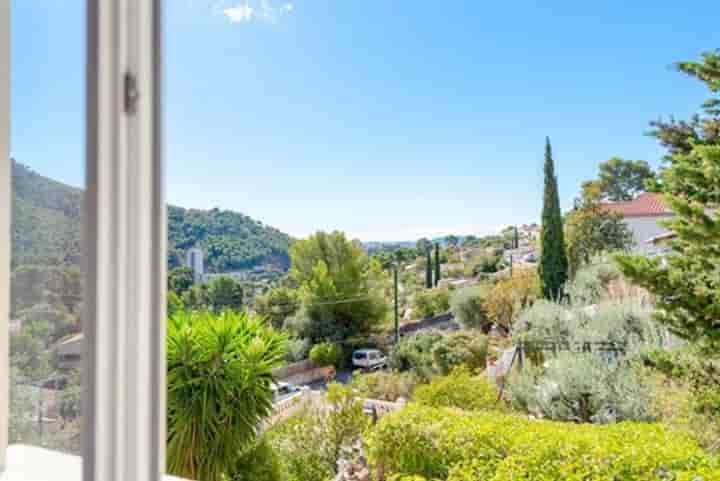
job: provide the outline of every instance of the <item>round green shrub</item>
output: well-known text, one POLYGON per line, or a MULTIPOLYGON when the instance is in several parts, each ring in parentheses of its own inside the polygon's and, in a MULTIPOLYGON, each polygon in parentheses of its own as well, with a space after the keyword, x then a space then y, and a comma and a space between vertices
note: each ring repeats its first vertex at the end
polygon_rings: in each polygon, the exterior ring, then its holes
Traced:
POLYGON ((310 360, 319 365, 326 366, 337 366, 342 359, 342 349, 337 345, 332 343, 324 342, 314 345, 310 351, 309 356, 310 360))
POLYGON ((434 378, 429 384, 420 386, 415 390, 414 399, 421 405, 436 407, 452 407, 470 411, 477 411, 499 409, 503 408, 498 399, 498 392, 495 386, 489 382, 484 375, 473 376, 466 367, 457 367, 447 376, 434 378))
POLYGON ((260 438, 252 447, 241 454, 238 458, 234 471, 229 476, 229 481, 283 481, 287 478, 283 468, 283 462, 270 444, 265 438, 260 438))
POLYGON ((465 366, 473 371, 485 369, 489 345, 488 338, 479 331, 460 331, 446 335, 433 347, 432 352, 434 363, 437 371, 441 374, 446 375, 454 368, 458 366, 465 366))

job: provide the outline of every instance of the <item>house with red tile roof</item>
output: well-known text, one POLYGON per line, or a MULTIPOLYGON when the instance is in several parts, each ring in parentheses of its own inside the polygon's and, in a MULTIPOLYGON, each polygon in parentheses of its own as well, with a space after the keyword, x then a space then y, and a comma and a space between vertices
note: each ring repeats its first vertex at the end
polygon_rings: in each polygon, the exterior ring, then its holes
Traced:
POLYGON ((660 225, 659 221, 670 218, 674 215, 660 194, 651 193, 642 193, 632 200, 620 202, 605 202, 600 204, 601 208, 621 215, 632 233, 637 249, 641 251, 652 252, 662 249, 651 241, 668 234, 668 229, 660 225))

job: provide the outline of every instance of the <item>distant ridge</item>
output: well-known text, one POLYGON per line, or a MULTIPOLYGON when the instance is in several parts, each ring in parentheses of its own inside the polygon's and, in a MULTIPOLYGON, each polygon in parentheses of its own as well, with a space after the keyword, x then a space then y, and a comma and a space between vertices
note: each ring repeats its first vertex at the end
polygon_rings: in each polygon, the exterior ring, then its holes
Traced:
MULTIPOLYGON (((14 266, 29 264, 78 264, 80 259, 80 228, 83 191, 79 189, 41 175, 21 163, 12 160, 13 209, 12 214, 12 257, 14 266)), ((288 235, 240 213, 221 209, 202 210, 168 206, 168 262, 171 267, 179 265, 187 249, 197 246, 205 251, 207 269, 212 272, 221 272, 250 269, 265 265, 284 270, 289 266, 288 250, 292 240, 288 235)))

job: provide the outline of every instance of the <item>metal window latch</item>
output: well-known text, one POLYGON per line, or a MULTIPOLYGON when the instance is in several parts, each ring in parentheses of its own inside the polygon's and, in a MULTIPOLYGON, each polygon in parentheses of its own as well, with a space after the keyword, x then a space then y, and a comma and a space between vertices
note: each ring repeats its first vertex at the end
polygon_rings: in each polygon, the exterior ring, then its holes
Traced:
POLYGON ((124 74, 124 101, 125 113, 129 115, 133 115, 136 113, 137 103, 140 95, 138 90, 136 77, 129 72, 124 74))

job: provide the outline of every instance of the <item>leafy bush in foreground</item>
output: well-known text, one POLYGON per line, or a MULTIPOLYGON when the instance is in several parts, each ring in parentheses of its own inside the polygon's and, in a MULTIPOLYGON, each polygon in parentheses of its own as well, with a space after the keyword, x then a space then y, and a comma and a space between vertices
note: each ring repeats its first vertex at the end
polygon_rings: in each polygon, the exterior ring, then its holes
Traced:
POLYGON ((321 481, 331 479, 337 472, 337 462, 341 456, 346 459, 353 460, 353 450, 369 423, 369 418, 363 413, 362 403, 355 399, 350 389, 338 384, 330 384, 327 397, 331 409, 323 409, 319 407, 308 408, 272 429, 267 434, 268 441, 284 464, 285 481, 321 481))
POLYGON ((181 312, 169 319, 167 338, 167 471, 172 474, 202 481, 215 481, 232 472, 238 456, 254 442, 259 424, 272 410, 272 369, 280 364, 285 353, 286 337, 278 333, 261 318, 231 311, 226 311, 220 314, 205 312, 181 312))
POLYGON ((239 456, 233 472, 229 477, 229 481, 284 481, 286 475, 283 469, 282 461, 272 447, 265 438, 261 438, 249 449, 239 456))
POLYGON ((367 439, 369 460, 375 469, 382 467, 387 477, 397 474, 408 476, 415 475, 452 481, 482 481, 531 480, 540 481, 573 480, 593 481, 620 480, 654 481, 659 480, 720 480, 720 467, 717 459, 708 455, 688 436, 655 424, 629 422, 603 426, 531 420, 520 416, 491 413, 471 413, 412 405, 405 409, 383 417, 371 431, 367 439))
POLYGON ((503 406, 499 403, 497 389, 487 379, 484 375, 472 376, 467 368, 460 367, 455 369, 450 375, 433 379, 429 384, 418 387, 415 392, 414 399, 420 404, 435 407, 452 407, 472 411, 499 409, 503 406))

